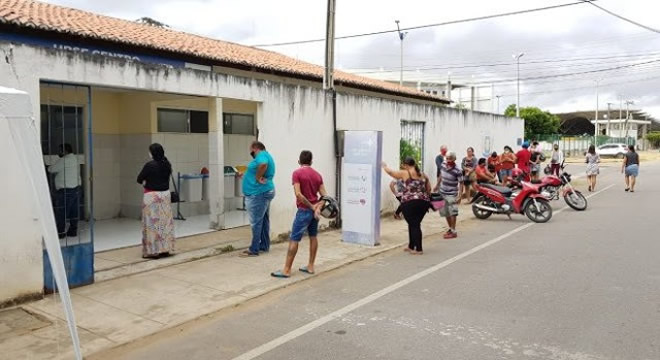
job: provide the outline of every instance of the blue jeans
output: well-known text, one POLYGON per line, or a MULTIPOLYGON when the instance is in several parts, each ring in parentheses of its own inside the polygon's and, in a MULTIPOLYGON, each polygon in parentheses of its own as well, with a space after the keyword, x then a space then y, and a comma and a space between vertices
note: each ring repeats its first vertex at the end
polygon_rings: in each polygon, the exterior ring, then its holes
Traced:
POLYGON ((245 195, 245 202, 250 221, 252 233, 252 239, 249 251, 256 254, 269 251, 270 245, 270 235, 269 206, 275 195, 275 191, 270 191, 265 193, 254 195, 245 195))
POLYGON ((78 230, 79 211, 80 201, 79 199, 80 187, 57 190, 55 196, 55 206, 54 210, 57 228, 60 237, 66 236, 73 237, 77 236, 78 230), (67 221, 69 225, 68 231, 66 228, 67 221))

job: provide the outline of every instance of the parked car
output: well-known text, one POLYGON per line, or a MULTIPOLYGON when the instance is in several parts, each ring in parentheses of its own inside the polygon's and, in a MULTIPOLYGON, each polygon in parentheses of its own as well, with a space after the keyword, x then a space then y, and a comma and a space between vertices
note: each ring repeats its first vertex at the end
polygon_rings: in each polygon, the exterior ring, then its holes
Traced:
POLYGON ((597 153, 602 157, 614 157, 620 159, 624 157, 624 155, 627 151, 627 144, 616 143, 618 144, 608 144, 602 145, 597 148, 597 153))

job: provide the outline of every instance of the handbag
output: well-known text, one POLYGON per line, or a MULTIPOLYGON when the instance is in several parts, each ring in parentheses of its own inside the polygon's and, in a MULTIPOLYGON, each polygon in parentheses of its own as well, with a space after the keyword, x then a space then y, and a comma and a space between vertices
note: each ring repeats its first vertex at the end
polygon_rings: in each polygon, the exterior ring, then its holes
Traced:
POLYGON ((445 204, 444 197, 439 193, 431 193, 430 196, 430 202, 431 208, 435 211, 437 211, 443 208, 445 204))
POLYGON ((180 198, 178 190, 172 172, 171 175, 171 179, 174 187, 174 191, 171 191, 171 203, 178 203, 180 202, 180 198))

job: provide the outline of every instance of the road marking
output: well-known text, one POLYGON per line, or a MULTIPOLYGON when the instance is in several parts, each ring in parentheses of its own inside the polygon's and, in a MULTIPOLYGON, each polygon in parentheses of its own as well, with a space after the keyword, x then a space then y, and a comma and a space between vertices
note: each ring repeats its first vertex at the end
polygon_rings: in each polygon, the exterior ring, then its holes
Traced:
MULTIPOLYGON (((506 233, 451 258, 406 278, 346 306, 298 328, 271 341, 253 349, 233 359, 234 360, 252 360, 280 346, 345 315, 361 307, 377 300, 399 289, 416 281, 440 270, 458 261, 495 244, 536 224, 531 222, 520 226, 506 233)), ((612 184, 603 189, 588 196, 590 198, 603 192, 616 185, 612 184)), ((570 207, 566 206, 553 213, 557 215, 570 207)))

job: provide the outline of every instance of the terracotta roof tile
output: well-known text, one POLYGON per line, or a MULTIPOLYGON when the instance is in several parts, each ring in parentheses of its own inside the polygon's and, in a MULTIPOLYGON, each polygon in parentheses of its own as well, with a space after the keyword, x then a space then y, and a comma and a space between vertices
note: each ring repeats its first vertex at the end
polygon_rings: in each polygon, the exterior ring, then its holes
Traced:
MULTIPOLYGON (((275 52, 213 39, 165 28, 156 27, 79 10, 30 0, 0 0, 0 23, 3 23, 95 39, 113 42, 203 58, 224 63, 246 66, 265 71, 271 71, 323 80, 323 67, 300 61, 275 52)), ((393 93, 427 99, 432 101, 447 102, 444 98, 428 94, 412 89, 385 82, 340 71, 335 71, 335 81, 347 86, 363 88, 375 91, 393 93)))

